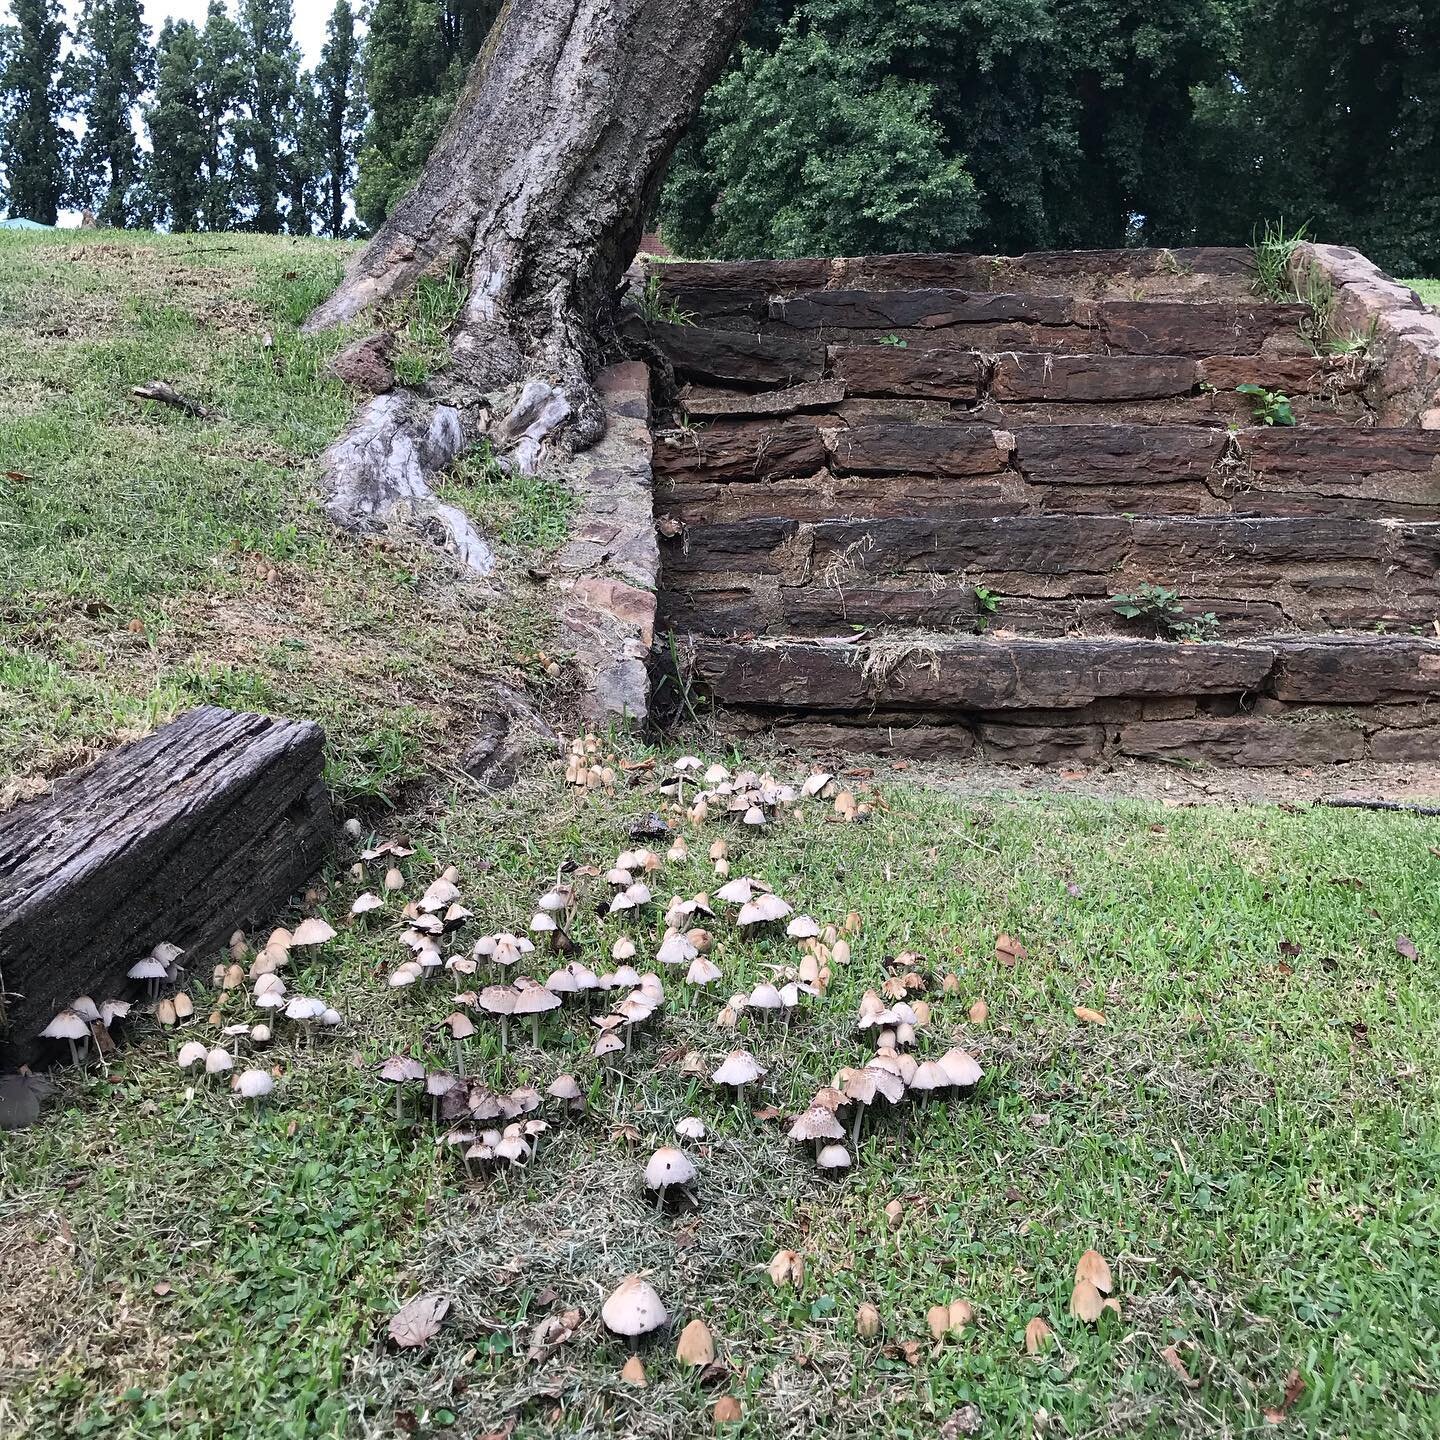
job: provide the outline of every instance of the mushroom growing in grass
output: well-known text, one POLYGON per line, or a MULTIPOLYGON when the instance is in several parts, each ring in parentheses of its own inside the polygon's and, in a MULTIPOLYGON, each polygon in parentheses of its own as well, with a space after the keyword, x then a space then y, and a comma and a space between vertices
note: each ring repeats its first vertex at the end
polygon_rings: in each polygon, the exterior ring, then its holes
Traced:
POLYGON ((68 1007, 58 1012, 41 1033, 43 1038, 67 1040, 73 1065, 80 1065, 85 1055, 90 1033, 89 1026, 83 1017, 68 1007), (77 1048, 77 1040, 82 1042, 77 1048))
POLYGON ((519 993, 514 987, 506 985, 491 985, 482 990, 478 997, 478 1007, 487 1013, 498 1018, 501 1026, 501 1052, 503 1056, 508 1046, 508 1029, 510 1017, 515 1014, 519 993))
POLYGON ((835 1143, 823 1147, 817 1156, 817 1166, 822 1172, 833 1175, 837 1175, 851 1167, 851 1159, 848 1151, 843 1144, 835 1143))
POLYGON ((690 1116, 681 1119, 676 1125, 676 1133, 683 1138, 695 1141, 703 1140, 707 1132, 704 1123, 698 1117, 690 1116))
POLYGON ((207 1047, 200 1041, 190 1041, 182 1045, 177 1057, 177 1065, 183 1070, 191 1070, 198 1065, 204 1065, 207 1057, 207 1047))
POLYGON ((744 1002, 747 1010, 758 1012, 762 1018, 767 1020, 784 1009, 784 1002, 779 990, 772 984, 764 981, 756 985, 744 1002))
POLYGON ((640 1275, 633 1274, 625 1278, 606 1300, 601 1309, 601 1320, 612 1333, 633 1342, 642 1336, 658 1330, 668 1322, 669 1316, 658 1294, 640 1275))
POLYGON ((467 1075, 464 1050, 464 1042, 475 1034, 475 1028, 471 1020, 465 1015, 457 1011, 450 1014, 442 1022, 442 1027, 448 1031, 453 1043, 457 1073, 462 1077, 467 1075))
POLYGON ((397 1120, 402 1119, 404 1087, 408 1084, 423 1081, 426 1077, 426 1071, 418 1061, 406 1056, 391 1056, 380 1065, 378 1073, 381 1080, 394 1086, 395 1090, 395 1107, 397 1120))
POLYGON ((336 938, 336 931, 325 921, 317 917, 311 917, 302 921, 294 931, 290 942, 292 948, 304 948, 324 944, 336 938))
POLYGON ((766 1070, 748 1051, 738 1050, 731 1052, 712 1075, 712 1082, 719 1086, 735 1088, 737 1103, 743 1103, 743 1091, 745 1086, 765 1076, 766 1070))
POLYGON ((920 1093, 922 1104, 928 1103, 929 1098, 936 1093, 941 1093, 950 1088, 952 1083, 946 1070, 937 1062, 927 1060, 917 1065, 914 1073, 907 1082, 909 1090, 920 1093))
POLYGON ((656 956, 658 963, 675 965, 686 964, 695 959, 699 952, 684 934, 672 929, 666 932, 656 956))
POLYGON ((517 1018, 524 1017, 530 1022, 532 1044, 538 1048, 540 1044, 539 1031, 541 1015, 558 1008, 562 1003, 560 996, 543 986, 530 981, 522 981, 517 996, 513 1013, 517 1018))
POLYGON ((749 927, 776 922, 789 916, 792 912, 790 905, 778 896, 771 893, 757 894, 752 900, 742 905, 736 923, 741 927, 749 927))
POLYGON ((375 910, 383 908, 384 902, 380 897, 371 892, 364 892, 356 898, 352 904, 350 913, 356 917, 361 917, 375 910))
POLYGON ((257 1101, 262 1104, 273 1092, 274 1086, 273 1078, 268 1071, 260 1069, 250 1069, 241 1073, 232 1083, 233 1088, 243 1098, 257 1101))
POLYGON ((698 986, 705 986, 721 979, 723 973, 717 965, 704 955, 697 955, 689 967, 686 977, 688 983, 698 986))
POLYGON ((561 1074, 546 1089, 547 1096, 563 1102, 568 1112, 574 1114, 582 1114, 586 1106, 584 1094, 574 1076, 569 1074, 561 1074))
POLYGON ((205 1061, 205 1067, 206 1075, 211 1078, 227 1075, 233 1068, 233 1057, 223 1048, 217 1047, 208 1051, 205 1061))
POLYGON ((473 952, 476 959, 489 959, 504 968, 516 963, 523 955, 533 953, 534 945, 528 938, 508 932, 498 932, 493 935, 481 937, 476 943, 473 952))
POLYGON ((646 1189, 656 1194, 656 1209, 660 1209, 671 1191, 686 1192, 697 1177, 696 1167, 682 1151, 673 1147, 663 1147, 656 1150, 646 1165, 644 1179, 646 1189))
POLYGON ((169 969, 167 965, 153 955, 148 955, 132 965, 127 972, 128 979, 145 981, 147 997, 153 1000, 158 994, 160 986, 168 977, 169 969))
POLYGON ((937 1062, 949 1077, 951 1085, 957 1089, 969 1089, 978 1084, 983 1076, 982 1069, 972 1056, 960 1047, 952 1047, 937 1062))
POLYGON ((624 1041, 613 1031, 602 1031, 597 1039, 593 1051, 596 1058, 609 1062, 611 1057, 624 1052, 626 1048, 624 1041))
POLYGON ((460 1083, 453 1075, 438 1071, 429 1073, 426 1077, 426 1092, 432 1100, 432 1124, 438 1125, 440 1105, 443 1098, 460 1083))
POLYGON ((298 996, 291 999, 287 1004, 284 1011, 286 1018, 300 1026, 302 1034, 313 1042, 313 1027, 325 1015, 327 1008, 323 1000, 312 997, 298 996))
POLYGON ((787 937, 799 940, 812 939, 818 936, 820 932, 820 928, 817 922, 811 917, 807 915, 798 915, 793 918, 787 926, 787 937))
POLYGON ((821 1106, 813 1106, 800 1115, 792 1125, 788 1133, 791 1140, 798 1144, 814 1143, 817 1162, 822 1149, 822 1142, 843 1140, 847 1132, 832 1110, 821 1106))

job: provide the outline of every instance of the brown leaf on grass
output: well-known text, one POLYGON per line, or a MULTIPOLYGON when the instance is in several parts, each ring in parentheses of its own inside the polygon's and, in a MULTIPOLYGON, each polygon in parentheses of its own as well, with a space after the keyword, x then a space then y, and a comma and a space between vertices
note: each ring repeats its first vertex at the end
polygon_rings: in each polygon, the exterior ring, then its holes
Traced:
POLYGON ((743 1417, 743 1408, 739 1399, 733 1396, 727 1395, 719 1398, 713 1408, 711 1417, 716 1425, 739 1422, 743 1417))
POLYGON ((1074 1007, 1074 1013, 1077 1019, 1085 1023, 1099 1025, 1108 1025, 1108 1020, 1104 1013, 1098 1010, 1083 1006, 1074 1007))
POLYGON ((987 1002, 982 998, 978 998, 971 1005, 968 1013, 970 1022, 978 1026, 986 1023, 989 1014, 987 1002))
POLYGON ((957 1437, 974 1435, 980 1431, 983 1421, 979 1408, 974 1403, 967 1403, 952 1413, 950 1417, 942 1424, 939 1432, 940 1440, 957 1440, 957 1437))
POLYGON ((405 1304, 391 1318, 388 1328, 389 1338, 399 1348, 422 1348, 437 1334, 450 1307, 450 1300, 442 1294, 432 1292, 418 1295, 405 1304))
POLYGON ((1402 934, 1395 939, 1395 948, 1402 957, 1413 960, 1418 959, 1418 950, 1413 940, 1406 935, 1402 934))
POLYGON ((528 1357, 531 1361, 540 1362, 546 1360, 573 1337, 581 1324, 582 1317, 580 1310, 569 1310, 560 1315, 548 1317, 536 1325, 531 1335, 528 1350, 528 1357))
POLYGON ((997 937, 995 948, 996 957, 1000 963, 1008 968, 1013 968, 1019 960, 1028 957, 1027 948, 1017 940, 1007 934, 1002 934, 997 937))
POLYGON ((1187 1388, 1197 1388, 1200 1384, 1199 1380, 1191 1376, 1179 1354, 1176 1346, 1172 1344, 1161 1350, 1160 1354, 1162 1359, 1179 1381, 1187 1388))
POLYGON ((1052 1329, 1042 1317, 1036 1316, 1027 1323, 1024 1342, 1026 1353, 1033 1356, 1048 1346, 1053 1336, 1052 1329))
POLYGON ((1075 1318, 1087 1324, 1097 1324, 1104 1307, 1104 1301, 1098 1289, 1091 1282, 1081 1279, 1074 1285, 1069 1306, 1070 1314, 1075 1318))
POLYGON ((1300 1375, 1298 1369, 1292 1368, 1287 1375, 1281 1403, 1277 1406, 1267 1407, 1263 1412, 1264 1418, 1268 1423, 1277 1425, 1285 1422, 1290 1411, 1303 1393, 1306 1387, 1304 1380, 1300 1375))
POLYGON ((1302 952, 1302 946, 1295 942, 1287 940, 1281 940, 1277 947, 1278 953, 1282 956, 1289 958, 1298 957, 1302 952))

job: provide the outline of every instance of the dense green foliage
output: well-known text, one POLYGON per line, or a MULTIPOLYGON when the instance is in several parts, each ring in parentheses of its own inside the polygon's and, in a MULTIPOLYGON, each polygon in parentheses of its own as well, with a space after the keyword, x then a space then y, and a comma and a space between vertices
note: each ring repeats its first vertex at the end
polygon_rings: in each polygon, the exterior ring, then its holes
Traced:
POLYGON ((413 182, 449 116, 473 59, 478 53, 500 8, 500 0, 373 0, 364 57, 365 93, 371 111, 365 130, 355 202, 358 216, 366 226, 376 227, 413 182))
POLYGON ((1246 242, 1261 215, 1309 219, 1317 236, 1355 244, 1397 269, 1433 271, 1440 262, 1440 10, 1417 0, 1293 6, 1270 0, 1012 0, 900 0, 882 7, 855 0, 762 0, 730 69, 714 89, 673 168, 662 207, 667 239, 682 252, 726 257, 834 253, 864 247, 903 249, 942 245, 1006 252, 1045 247, 1246 242), (864 191, 857 204, 851 164, 864 191))
MULTIPOLYGON (((659 209, 667 241, 682 253, 723 257, 949 248, 1010 253, 1035 248, 1244 243, 1267 218, 1362 248, 1397 273, 1440 272, 1440 9, 1428 0, 1332 0, 1300 7, 1267 0, 899 0, 758 0, 742 43, 676 155, 659 209)), ((292 0, 212 0, 203 28, 166 21, 153 55, 139 0, 86 0, 70 36, 59 0, 15 0, 13 25, 0 28, 0 166, 10 211, 46 220, 65 204, 95 209, 102 223, 337 235, 377 227, 420 172, 502 7, 497 0, 337 0, 315 73, 303 72, 291 31, 292 0)))
POLYGON ((18 215, 52 225, 64 198, 72 136, 61 124, 68 105, 60 55, 66 32, 59 0, 11 0, 12 22, 0 51, 0 194, 12 215, 18 215))
POLYGON ((83 127, 72 173, 72 198, 95 212, 99 224, 120 228, 137 220, 140 204, 141 154, 131 119, 150 83, 154 59, 139 0, 86 0, 76 31, 76 47, 70 61, 75 93, 83 98, 81 108, 83 127))

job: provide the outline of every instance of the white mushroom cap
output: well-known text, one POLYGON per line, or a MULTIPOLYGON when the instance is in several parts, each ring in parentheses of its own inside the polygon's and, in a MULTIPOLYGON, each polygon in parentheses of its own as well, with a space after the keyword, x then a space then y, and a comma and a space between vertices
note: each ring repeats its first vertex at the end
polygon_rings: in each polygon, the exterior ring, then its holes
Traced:
POLYGON ((268 1071, 257 1069, 251 1069, 243 1072, 232 1082, 234 1087, 243 1098, 250 1099, 264 1098, 274 1091, 274 1082, 268 1071))
POLYGON ((88 1037, 90 1032, 87 1022, 71 1008, 59 1010, 41 1033, 43 1037, 72 1040, 88 1037))
POLYGON ((715 892, 716 898, 731 904, 743 905, 750 902, 754 893, 753 882, 747 877, 739 877, 729 881, 715 892))
POLYGON ((671 1186, 684 1186, 693 1182, 697 1174, 695 1166, 681 1150, 671 1147, 663 1147, 656 1150, 647 1164, 644 1175, 646 1189, 663 1190, 671 1186))
POLYGON ((418 1061, 406 1056, 392 1056, 382 1063, 378 1072, 381 1079, 397 1084, 425 1079, 426 1071, 418 1061))
POLYGON ((514 1014, 520 993, 513 987, 506 985, 491 985, 481 991, 477 1001, 480 1008, 493 1015, 506 1016, 514 1014))
POLYGON ((358 916, 383 907, 384 903, 382 899, 371 892, 364 892, 356 898, 351 907, 351 914, 358 916))
POLYGON ((263 1024, 258 1024, 250 1029, 250 1039, 254 1044, 268 1044, 272 1037, 270 1026, 263 1024))
POLYGON ((791 1140, 800 1143, 821 1140, 839 1140, 844 1138, 846 1131, 831 1110, 822 1106, 813 1106, 798 1117, 788 1133, 791 1140))
POLYGON ((817 921, 807 915, 798 915, 791 920, 787 927, 787 936, 796 939, 805 939, 817 937, 821 931, 817 921))
POLYGON ((612 1031, 607 1031, 600 1034, 595 1044, 593 1052, 596 1057, 602 1057, 624 1050, 624 1042, 612 1031))
POLYGON ((660 1298, 653 1288, 639 1275, 631 1275, 626 1278, 604 1302, 601 1312, 602 1321, 612 1333, 626 1337, 634 1337, 652 1332, 667 1323, 669 1316, 660 1298))
POLYGON ((100 1020, 108 1029, 114 1020, 126 1018, 129 1014, 131 1009, 130 1002, 122 1000, 107 1000, 100 1005, 100 1020))
POLYGON ((779 991, 774 985, 767 982, 761 982, 755 986, 746 1001, 747 1007, 759 1010, 777 1010, 783 1008, 784 1002, 779 991))
POLYGON ((205 1067, 207 1075, 215 1075, 228 1072, 233 1068, 233 1059, 227 1050, 218 1047, 212 1049, 206 1054, 205 1067))
POLYGON ((288 1019, 305 1022, 319 1020, 327 1008, 323 1001, 312 997, 297 996, 290 1000, 285 1009, 285 1014, 288 1019))
POLYGON ((169 969, 186 953, 182 948, 170 941, 161 941, 152 948, 151 956, 169 969))
POLYGON ((262 995, 270 992, 283 993, 286 988, 284 980, 277 974, 273 972, 264 972, 256 980, 253 987, 254 996, 258 999, 262 995))
POLYGON ((206 1046, 200 1041, 190 1041, 181 1046, 177 1059, 177 1064, 181 1069, 188 1070, 199 1064, 206 1062, 208 1052, 206 1046))
POLYGON ((741 1086, 751 1083, 767 1072, 749 1052, 741 1050, 732 1051, 712 1075, 713 1082, 720 1085, 741 1086))
POLYGON ((73 1000, 68 1008, 88 1023, 93 1023, 101 1020, 101 1012, 91 997, 82 994, 73 1000))
POLYGON ((784 918, 792 913, 792 907, 780 897, 773 894, 760 894, 748 903, 742 906, 736 923, 742 927, 773 922, 784 918))
POLYGON ((681 1119, 676 1125, 676 1132, 683 1138, 698 1141, 704 1139, 707 1132, 704 1123, 698 1117, 690 1116, 681 1119))
POLYGON ((823 1148, 817 1158, 817 1166, 823 1170, 841 1170, 851 1168, 851 1159, 849 1153, 845 1146, 841 1144, 832 1144, 823 1148))
POLYGON ((688 983, 696 985, 706 985, 722 978, 722 972, 716 964, 705 956, 699 955, 691 964, 687 972, 686 978, 688 983))
POLYGON ((680 964, 687 963, 696 957, 699 952, 686 936, 675 930, 670 930, 665 936, 657 953, 657 961, 662 964, 680 964))
POLYGON ((542 911, 556 912, 565 910, 574 902, 575 896, 574 891, 567 887, 558 886, 545 893, 537 902, 537 908, 542 911))
POLYGON ((403 988, 414 984, 420 979, 423 972, 419 964, 413 961, 407 961, 396 967, 390 974, 388 978, 388 984, 390 988, 403 988))
POLYGON ((969 1053, 959 1047, 954 1047, 943 1055, 937 1063, 945 1071, 952 1085, 958 1088, 968 1088, 977 1084, 983 1076, 982 1068, 969 1053))
POLYGON ((908 1078, 907 1083, 910 1089, 922 1092, 940 1091, 951 1087, 952 1082, 948 1073, 939 1063, 927 1060, 917 1065, 913 1076, 908 1078))
POLYGON ((325 921, 317 917, 311 917, 302 921, 293 932, 290 943, 293 948, 299 948, 327 943, 336 937, 336 931, 325 921))
POLYGON ((579 1084, 571 1074, 561 1074, 546 1089, 546 1094, 551 1097, 569 1102, 579 1099, 582 1094, 579 1084))
POLYGON ((554 918, 548 913, 542 911, 536 913, 532 918, 529 928, 532 933, 549 933, 557 931, 558 927, 554 918))
POLYGON ((339 1011, 331 1007, 326 1007, 319 1018, 319 1024, 332 1029, 340 1027, 343 1023, 343 1017, 339 1011))
POLYGON ((152 956, 146 956, 132 965, 127 972, 128 978, 148 980, 155 979, 165 979, 168 975, 168 965, 152 956))
POLYGON ((559 1007, 562 1002, 558 995, 544 986, 529 983, 519 990, 516 1000, 513 1013, 517 1015, 533 1015, 547 1012, 559 1007))
POLYGON ((418 903, 419 907, 422 911, 431 912, 442 910, 461 898, 461 893, 456 885, 442 878, 435 881, 426 889, 418 903))

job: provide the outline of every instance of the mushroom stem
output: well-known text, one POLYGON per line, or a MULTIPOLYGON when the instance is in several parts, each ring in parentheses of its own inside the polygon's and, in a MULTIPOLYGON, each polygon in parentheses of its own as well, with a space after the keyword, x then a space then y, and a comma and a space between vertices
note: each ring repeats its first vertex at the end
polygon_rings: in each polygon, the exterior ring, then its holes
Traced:
POLYGON ((466 1078, 466 1071, 464 1054, 463 1041, 457 1037, 454 1041, 457 1071, 461 1078, 466 1078))
POLYGON ((855 1118, 851 1130, 851 1138, 852 1144, 858 1151, 859 1139, 865 1113, 865 1107, 857 1102, 855 1106, 855 1118))
POLYGON ((531 1036, 532 1044, 538 1049, 540 1044, 539 1035, 539 1029, 540 1017, 537 1012, 530 1017, 531 1027, 531 1036))
POLYGON ((72 1065, 77 1067, 81 1064, 75 1040, 72 1036, 66 1039, 71 1053, 72 1065))
POLYGON ((432 1098, 432 1126, 438 1126, 438 1122, 439 1096, 435 1094, 432 1098))
POLYGON ((395 1116, 397 1121, 402 1120, 402 1104, 403 1094, 401 1085, 396 1084, 395 1089, 395 1116))
POLYGON ((508 1044, 508 1017, 501 1015, 501 1051, 503 1057, 506 1053, 508 1044))

